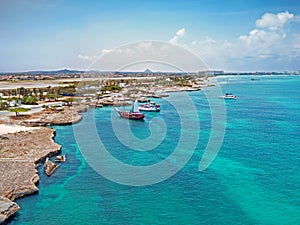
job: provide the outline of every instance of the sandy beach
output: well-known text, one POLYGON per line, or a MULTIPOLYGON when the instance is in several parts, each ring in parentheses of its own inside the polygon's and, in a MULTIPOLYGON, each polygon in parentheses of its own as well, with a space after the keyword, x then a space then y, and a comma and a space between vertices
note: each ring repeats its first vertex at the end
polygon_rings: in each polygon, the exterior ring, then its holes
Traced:
POLYGON ((16 125, 10 125, 0 124, 0 135, 12 133, 15 133, 23 131, 28 131, 38 129, 40 128, 34 127, 28 127, 16 125))

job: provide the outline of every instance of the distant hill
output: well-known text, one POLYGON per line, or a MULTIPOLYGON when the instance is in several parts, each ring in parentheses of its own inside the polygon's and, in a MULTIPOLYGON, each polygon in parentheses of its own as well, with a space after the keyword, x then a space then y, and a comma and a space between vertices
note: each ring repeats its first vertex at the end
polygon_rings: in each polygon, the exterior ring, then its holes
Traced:
POLYGON ((29 71, 25 73, 30 74, 51 74, 49 75, 54 74, 67 74, 80 73, 84 73, 85 71, 74 70, 62 69, 63 70, 47 71, 29 71))
POLYGON ((154 73, 149 69, 146 69, 143 73, 150 74, 154 73))
POLYGON ((12 72, 0 72, 0 75, 11 74, 27 74, 32 75, 45 74, 49 75, 60 74, 68 74, 81 73, 85 73, 85 71, 75 70, 62 69, 62 70, 45 71, 41 70, 42 71, 34 71, 12 72))

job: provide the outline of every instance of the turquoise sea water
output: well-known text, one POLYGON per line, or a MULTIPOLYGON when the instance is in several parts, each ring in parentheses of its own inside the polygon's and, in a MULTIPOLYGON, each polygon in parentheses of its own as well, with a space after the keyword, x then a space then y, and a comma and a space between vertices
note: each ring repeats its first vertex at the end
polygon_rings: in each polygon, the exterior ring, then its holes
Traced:
MULTIPOLYGON (((225 139, 217 157, 211 166, 203 172, 198 171, 199 164, 210 134, 210 109, 202 91, 189 93, 196 106, 201 128, 197 147, 192 157, 182 170, 164 182, 144 187, 136 187, 117 184, 102 177, 89 166, 82 155, 74 137, 72 126, 55 126, 56 132, 55 141, 62 145, 62 151, 67 157, 67 161, 48 179, 40 168, 40 176, 39 193, 16 201, 22 208, 8 224, 204 224, 300 224, 300 81, 300 77, 292 76, 279 76, 269 77, 265 76, 256 81, 251 81, 251 77, 230 77, 227 85, 227 78, 219 77, 224 92, 232 92, 239 96, 238 100, 226 101, 227 119, 225 139)), ((142 152, 134 151, 118 142, 111 125, 111 108, 91 110, 84 115, 84 120, 75 126, 87 125, 89 115, 95 115, 96 128, 103 143, 113 156, 126 163, 136 165, 154 164, 169 156, 176 145, 181 133, 179 119, 174 108, 167 100, 159 99, 162 109, 160 113, 148 114, 144 123, 129 122, 131 130, 137 137, 146 138, 150 135, 149 121, 155 117, 161 118, 167 126, 167 133, 162 143, 154 151, 142 152)), ((90 151, 96 151, 94 143, 90 142, 90 151)))

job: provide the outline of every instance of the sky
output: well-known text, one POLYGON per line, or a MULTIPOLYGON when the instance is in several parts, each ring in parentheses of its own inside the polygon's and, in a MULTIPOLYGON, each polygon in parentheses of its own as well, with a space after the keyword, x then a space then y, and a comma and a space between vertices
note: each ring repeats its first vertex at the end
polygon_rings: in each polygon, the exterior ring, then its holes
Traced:
POLYGON ((153 0, 149 1, 127 0, 77 0, 0 0, 0 72, 7 72, 41 70, 55 70, 64 68, 86 70, 96 59, 119 47, 142 41, 154 40, 178 46, 190 51, 198 57, 211 69, 230 71, 300 71, 300 1, 296 0, 219 0, 177 0, 169 1, 153 0))

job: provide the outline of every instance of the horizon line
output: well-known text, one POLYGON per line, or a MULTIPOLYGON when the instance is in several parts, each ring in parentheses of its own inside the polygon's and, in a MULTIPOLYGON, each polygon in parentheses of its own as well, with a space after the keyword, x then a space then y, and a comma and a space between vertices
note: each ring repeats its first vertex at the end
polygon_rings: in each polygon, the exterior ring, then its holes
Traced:
POLYGON ((142 71, 137 71, 139 70, 133 71, 126 71, 110 70, 112 71, 106 70, 108 71, 104 70, 103 71, 99 70, 86 70, 78 69, 63 68, 59 69, 41 69, 33 70, 13 71, 0 71, 0 75, 7 74, 11 74, 15 73, 19 74, 26 73, 46 73, 66 71, 73 72, 80 72, 84 73, 89 72, 112 73, 143 73, 148 70, 150 70, 149 74, 150 73, 187 73, 208 72, 223 72, 224 74, 229 73, 273 73, 281 73, 292 72, 296 72, 300 73, 300 69, 298 70, 273 70, 275 71, 267 70, 248 70, 250 71, 245 70, 241 71, 242 70, 236 70, 228 71, 221 69, 213 69, 194 71, 183 71, 185 72, 179 71, 153 71, 148 68, 142 71))

